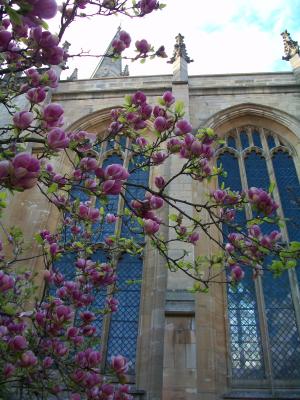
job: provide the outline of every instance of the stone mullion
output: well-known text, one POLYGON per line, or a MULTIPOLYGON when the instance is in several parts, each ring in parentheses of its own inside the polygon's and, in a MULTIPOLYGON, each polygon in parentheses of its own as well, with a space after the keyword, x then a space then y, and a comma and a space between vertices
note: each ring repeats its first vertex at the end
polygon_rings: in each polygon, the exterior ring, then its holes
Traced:
MULTIPOLYGON (((272 386, 273 375, 272 371, 272 367, 270 355, 270 344, 268 338, 268 332, 266 316, 265 311, 265 306, 261 278, 259 277, 254 281, 257 300, 258 313, 259 319, 259 325, 262 342, 263 355, 266 375, 272 386)), ((244 161, 244 154, 240 155, 238 160, 242 185, 243 190, 247 191, 248 185, 246 171, 244 161)), ((249 220, 253 217, 251 208, 249 206, 245 208, 246 219, 249 220)), ((250 133, 250 146, 253 145, 252 135, 250 133)))

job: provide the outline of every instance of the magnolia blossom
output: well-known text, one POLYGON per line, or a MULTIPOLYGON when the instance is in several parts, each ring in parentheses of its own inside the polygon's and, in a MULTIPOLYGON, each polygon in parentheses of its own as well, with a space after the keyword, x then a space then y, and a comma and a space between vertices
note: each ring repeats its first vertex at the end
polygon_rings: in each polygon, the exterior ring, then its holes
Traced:
POLYGON ((165 184, 166 183, 164 178, 162 176, 158 176, 156 177, 155 178, 155 185, 158 186, 156 187, 160 189, 164 188, 165 184))
POLYGON ((159 229, 160 227, 159 223, 151 219, 144 219, 144 230, 146 234, 152 235, 156 233, 159 229))
POLYGON ((188 242, 189 242, 195 245, 196 243, 200 238, 200 236, 198 232, 193 232, 192 234, 188 236, 188 242))
POLYGON ((36 184, 40 171, 40 161, 29 153, 24 152, 16 155, 12 161, 11 181, 12 185, 16 188, 27 189, 32 187, 36 184))
POLYGON ((62 125, 63 123, 63 115, 64 111, 62 107, 58 104, 54 103, 51 103, 45 107, 42 114, 42 117, 44 121, 46 129, 47 128, 58 127, 62 125))
POLYGON ((70 139, 68 138, 63 130, 59 128, 54 128, 48 133, 47 138, 48 145, 51 149, 60 150, 65 149, 69 144, 70 139))
POLYGON ((22 129, 27 129, 31 124, 34 118, 34 116, 32 112, 26 111, 22 111, 14 114, 13 119, 14 125, 18 128, 24 130, 22 129))
POLYGON ((175 97, 173 96, 172 92, 168 91, 166 91, 163 95, 162 97, 165 103, 166 107, 170 107, 175 101, 175 97))
POLYGON ((128 370, 129 366, 126 358, 120 355, 116 355, 118 356, 112 356, 111 361, 111 366, 112 368, 118 375, 126 373, 128 370))

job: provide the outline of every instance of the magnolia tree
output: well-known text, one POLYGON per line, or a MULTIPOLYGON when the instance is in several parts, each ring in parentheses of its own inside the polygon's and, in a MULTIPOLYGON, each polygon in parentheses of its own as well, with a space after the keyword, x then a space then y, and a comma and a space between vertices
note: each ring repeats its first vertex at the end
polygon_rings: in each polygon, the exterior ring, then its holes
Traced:
MULTIPOLYGON (((252 269, 254 279, 268 267, 277 274, 295 265, 299 247, 298 243, 282 244, 279 230, 263 233, 262 224, 278 224, 277 207, 271 193, 254 187, 242 192, 234 192, 225 187, 209 192, 203 202, 196 203, 171 197, 169 189, 174 182, 184 176, 199 183, 218 179, 219 175, 225 174, 221 167, 214 167, 214 151, 221 143, 210 129, 202 129, 196 132, 184 117, 183 105, 175 99, 171 92, 164 92, 156 105, 150 105, 144 93, 138 92, 126 98, 124 107, 113 110, 106 137, 100 137, 85 131, 67 132, 62 128, 64 110, 60 105, 47 101, 47 92, 58 85, 58 76, 50 66, 62 64, 69 56, 60 43, 66 29, 76 18, 107 16, 118 13, 136 17, 142 17, 162 7, 156 0, 127 1, 113 0, 67 0, 59 10, 55 0, 0 0, 1 103, 11 121, 0 129, 0 211, 5 212, 7 192, 15 193, 36 187, 60 211, 62 224, 55 233, 45 230, 36 233, 35 240, 40 248, 38 254, 32 254, 30 258, 40 257, 44 264, 43 279, 44 288, 42 296, 36 295, 35 276, 26 266, 27 258, 23 256, 24 242, 31 240, 19 229, 1 224, 0 239, 0 398, 47 398, 51 396, 73 399, 131 399, 129 387, 125 384, 128 361, 118 353, 111 358, 105 372, 100 369, 102 353, 97 346, 95 319, 116 310, 119 303, 110 295, 103 309, 93 307, 96 292, 114 284, 116 280, 114 255, 126 252, 137 256, 142 253, 144 235, 165 259, 170 270, 182 270, 195 280, 194 291, 206 291, 211 283, 217 280, 236 285, 243 279, 245 268, 252 269), (103 141, 113 140, 119 136, 129 138, 132 157, 131 169, 118 164, 99 165, 97 150, 103 141), (105 231, 107 225, 123 218, 137 235, 124 238, 120 232, 103 238, 102 247, 109 260, 105 263, 92 261, 92 256, 96 249, 94 235, 105 231), (130 175, 140 169, 145 170, 170 162, 173 158, 178 161, 178 172, 173 176, 155 176, 155 186, 149 187, 130 180, 130 175), (168 249, 170 244, 187 249, 197 243, 201 235, 206 235, 219 246, 219 252, 213 256, 204 255, 193 260, 185 249, 176 259, 168 249), (71 253, 75 255, 73 280, 67 279, 55 267, 56 261, 71 253), (55 170, 49 161, 65 152, 70 160, 71 169, 67 175, 55 170), (120 215, 104 212, 116 196, 122 196, 125 202, 124 211, 120 215), (53 18, 58 11, 61 15, 61 26, 57 36, 49 32, 45 20, 53 18), (237 221, 246 208, 251 209, 255 218, 241 225, 237 221), (134 186, 146 190, 143 198, 125 196, 134 186), (162 220, 157 211, 165 208, 172 210, 169 219, 162 220), (26 108, 18 108, 16 98, 21 95, 28 99, 26 108), (35 155, 30 151, 37 144, 40 152, 35 155), (78 193, 84 194, 86 201, 79 201, 78 193), (168 228, 169 236, 164 238, 164 227, 168 228), (273 260, 270 265, 266 265, 266 258, 273 260), (204 212, 209 218, 200 219, 204 212), (186 206, 194 210, 190 214, 186 206)), ((165 57, 164 48, 155 49, 143 38, 135 43, 135 55, 127 58, 144 60, 148 57, 165 57)), ((131 36, 122 30, 113 44, 113 53, 106 56, 115 58, 123 56, 123 51, 131 46, 131 36)))

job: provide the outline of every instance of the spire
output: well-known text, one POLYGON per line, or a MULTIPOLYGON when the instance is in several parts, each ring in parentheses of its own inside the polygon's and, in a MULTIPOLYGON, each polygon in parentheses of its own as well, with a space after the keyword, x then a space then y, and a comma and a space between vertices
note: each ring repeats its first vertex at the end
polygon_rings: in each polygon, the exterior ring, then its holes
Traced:
POLYGON ((176 44, 174 45, 174 49, 172 58, 168 61, 168 63, 173 64, 177 58, 181 57, 182 58, 188 63, 190 63, 194 61, 188 57, 187 53, 186 46, 184 42, 184 35, 183 37, 180 33, 175 37, 176 41, 176 44))
POLYGON ((176 37, 176 43, 174 46, 174 50, 172 58, 167 62, 173 65, 173 82, 188 82, 188 64, 194 61, 189 58, 184 41, 184 37, 179 33, 176 37))
POLYGON ((73 81, 78 79, 78 68, 75 68, 72 73, 67 79, 68 80, 69 80, 73 81))
POLYGON ((280 34, 283 37, 284 49, 285 56, 282 57, 282 59, 288 61, 292 58, 297 54, 299 55, 299 47, 298 42, 291 39, 290 33, 286 30, 280 34))
MULTIPOLYGON (((103 56, 100 60, 91 77, 92 78, 113 77, 117 77, 122 75, 122 63, 121 59, 114 60, 110 57, 107 57, 103 56)), ((119 26, 116 33, 110 43, 107 49, 104 54, 109 55, 113 54, 113 49, 112 44, 114 40, 118 38, 121 27, 119 26)))

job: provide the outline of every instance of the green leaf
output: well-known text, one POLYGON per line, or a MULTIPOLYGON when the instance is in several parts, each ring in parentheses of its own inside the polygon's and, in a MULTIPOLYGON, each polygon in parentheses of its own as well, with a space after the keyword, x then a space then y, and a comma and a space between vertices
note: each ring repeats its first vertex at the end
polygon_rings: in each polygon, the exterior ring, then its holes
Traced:
POLYGON ((180 100, 178 100, 177 102, 176 100, 175 107, 175 112, 180 115, 183 115, 184 113, 184 102, 180 100))
POLYGON ((170 214, 169 216, 169 220, 174 221, 172 222, 177 222, 178 217, 177 214, 170 214))
POLYGON ((20 14, 15 10, 9 7, 7 9, 8 16, 9 14, 10 19, 13 24, 20 25, 22 24, 22 20, 20 14))
POLYGON ((58 184, 56 183, 52 183, 49 188, 48 187, 47 193, 51 193, 49 194, 56 192, 58 189, 58 184))
POLYGON ((274 190, 276 185, 274 181, 271 181, 270 184, 269 189, 269 193, 273 193, 274 190))
POLYGON ((35 233, 34 238, 38 244, 43 244, 44 242, 44 241, 41 236, 40 234, 36 234, 35 233))

